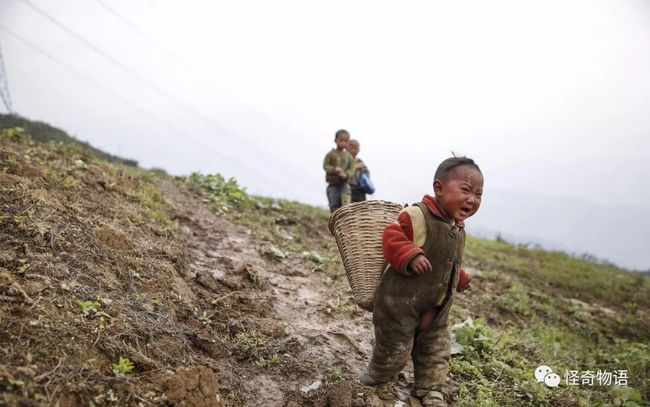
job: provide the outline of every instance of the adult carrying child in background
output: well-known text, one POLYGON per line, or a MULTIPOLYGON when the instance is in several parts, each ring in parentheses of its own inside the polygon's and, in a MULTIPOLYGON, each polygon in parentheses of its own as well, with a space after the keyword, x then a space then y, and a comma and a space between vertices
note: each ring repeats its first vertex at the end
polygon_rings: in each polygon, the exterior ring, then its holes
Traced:
POLYGON ((328 185, 326 190, 330 211, 333 212, 337 209, 351 202, 351 193, 349 181, 354 177, 354 160, 351 154, 346 150, 350 137, 349 133, 345 130, 341 129, 335 133, 335 138, 336 148, 327 153, 323 162, 323 166, 326 176, 325 178, 328 185))

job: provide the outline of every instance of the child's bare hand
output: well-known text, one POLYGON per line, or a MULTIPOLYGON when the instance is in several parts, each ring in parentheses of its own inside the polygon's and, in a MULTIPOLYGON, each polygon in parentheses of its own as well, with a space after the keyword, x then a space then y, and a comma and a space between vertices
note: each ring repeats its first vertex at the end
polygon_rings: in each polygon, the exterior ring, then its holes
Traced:
POLYGON ((462 292, 470 288, 470 284, 472 279, 471 275, 464 269, 462 267, 459 272, 460 272, 459 277, 457 288, 457 292, 462 292))
POLYGON ((413 259, 410 263, 409 266, 412 271, 417 274, 421 274, 432 271, 432 266, 428 260, 425 256, 420 254, 413 259))

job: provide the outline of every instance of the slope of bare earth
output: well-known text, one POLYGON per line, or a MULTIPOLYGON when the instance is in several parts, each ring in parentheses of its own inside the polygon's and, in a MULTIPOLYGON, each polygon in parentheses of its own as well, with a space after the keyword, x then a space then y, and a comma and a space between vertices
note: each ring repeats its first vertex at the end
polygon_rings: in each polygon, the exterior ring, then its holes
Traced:
MULTIPOLYGON (((0 371, 2 402, 11 405, 103 405, 160 404, 215 405, 301 405, 324 399, 324 388, 358 372, 371 343, 369 316, 350 304, 341 275, 327 273, 338 268, 338 261, 327 261, 330 266, 287 250, 285 259, 266 252, 270 245, 258 232, 215 215, 211 205, 180 181, 152 175, 136 169, 111 166, 72 146, 50 145, 47 149, 26 140, 2 138, 0 154, 3 166, 0 176, 2 213, 0 263, 0 345, 2 352, 0 371), (120 357, 133 362, 133 369, 120 368, 120 357)), ((333 241, 323 230, 311 230, 310 241, 320 248, 323 241, 331 250, 333 241)), ((293 226, 301 220, 282 217, 282 209, 259 209, 293 226)), ((369 396, 353 394, 362 401, 369 396)))
MULTIPOLYGON (((372 349, 372 316, 353 305, 334 241, 327 230, 327 212, 291 202, 250 197, 222 178, 175 178, 104 162, 73 146, 56 144, 44 146, 2 135, 0 139, 0 405, 126 405, 367 406, 420 405, 407 394, 413 375, 407 366, 387 401, 356 380, 372 349)), ((457 335, 465 350, 452 359, 452 369, 445 390, 450 405, 468 406, 586 405, 595 400, 613 405, 641 405, 648 392, 648 280, 558 254, 524 249, 498 242, 469 239, 466 264, 475 272, 474 289, 458 297, 451 323, 475 317, 473 328, 466 328, 457 335), (562 369, 628 368, 630 386, 581 388, 566 386, 551 390, 533 379, 532 372, 541 361, 562 369)))

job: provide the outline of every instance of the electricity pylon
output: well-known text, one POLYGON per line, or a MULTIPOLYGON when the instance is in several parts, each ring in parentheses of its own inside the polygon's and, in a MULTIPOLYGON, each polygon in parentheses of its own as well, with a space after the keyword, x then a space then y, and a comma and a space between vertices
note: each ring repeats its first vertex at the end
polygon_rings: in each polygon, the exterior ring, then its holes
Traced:
POLYGON ((13 112, 10 94, 8 84, 2 51, 0 46, 0 96, 8 112, 11 113, 13 112))

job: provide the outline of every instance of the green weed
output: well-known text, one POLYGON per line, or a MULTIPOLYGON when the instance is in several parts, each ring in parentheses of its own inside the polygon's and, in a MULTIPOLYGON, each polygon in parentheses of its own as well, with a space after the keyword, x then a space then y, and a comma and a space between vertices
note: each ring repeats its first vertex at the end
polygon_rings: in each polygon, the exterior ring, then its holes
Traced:
POLYGON ((154 184, 150 184, 142 180, 136 189, 131 189, 126 191, 129 196, 136 200, 142 207, 146 209, 148 215, 156 224, 161 225, 163 230, 169 230, 173 231, 178 230, 179 225, 177 221, 172 221, 169 215, 166 202, 162 197, 154 184))
POLYGON ((220 174, 205 175, 198 173, 192 173, 189 177, 185 177, 186 182, 202 191, 208 197, 217 213, 222 214, 230 211, 234 208, 240 208, 246 204, 253 204, 244 188, 239 186, 235 178, 226 179, 220 174))
POLYGON ((211 322, 212 315, 208 315, 207 311, 203 311, 203 312, 198 318, 200 322, 204 325, 209 325, 211 322))
POLYGON ((101 304, 99 302, 93 301, 85 301, 77 300, 76 302, 80 307, 82 311, 83 316, 88 316, 96 314, 101 308, 101 304))
POLYGON ((251 330, 237 333, 233 339, 238 348, 247 356, 249 360, 259 360, 268 343, 267 338, 261 333, 255 330, 251 330))
POLYGON ((513 281, 511 288, 501 296, 500 296, 496 303, 503 308, 528 317, 531 313, 528 294, 521 283, 517 281, 513 281))
POLYGON ((5 136, 11 140, 15 141, 24 139, 27 135, 27 134, 23 128, 19 127, 15 127, 11 128, 7 128, 2 130, 1 134, 5 136))
POLYGON ((21 224, 25 222, 26 218, 26 216, 21 215, 17 215, 15 216, 14 217, 14 222, 17 224, 21 224))
POLYGON ((112 371, 116 377, 121 377, 126 375, 130 373, 134 368, 134 363, 127 358, 120 356, 118 362, 112 364, 112 371))
POLYGON ((284 363, 288 360, 289 356, 288 354, 280 355, 276 353, 268 357, 261 357, 256 360, 255 363, 258 367, 263 368, 271 368, 280 365, 284 363))
POLYGON ((25 274, 29 266, 24 260, 21 260, 21 265, 16 268, 15 273, 16 274, 20 276, 26 275, 25 274))
POLYGON ((338 368, 334 368, 327 372, 326 378, 328 383, 335 383, 339 382, 344 379, 344 377, 340 369, 338 368))
POLYGON ((250 265, 246 267, 247 275, 249 279, 253 284, 257 288, 261 288, 264 280, 265 270, 258 266, 254 265, 250 265))

